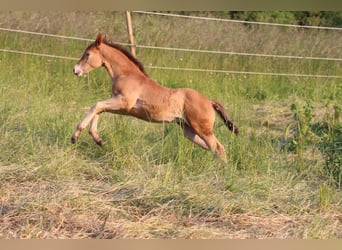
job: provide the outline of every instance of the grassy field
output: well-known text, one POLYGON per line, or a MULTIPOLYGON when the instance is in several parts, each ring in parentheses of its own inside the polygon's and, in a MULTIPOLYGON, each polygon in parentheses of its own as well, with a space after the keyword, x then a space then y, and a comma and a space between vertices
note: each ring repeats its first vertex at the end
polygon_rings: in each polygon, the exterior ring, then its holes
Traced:
MULTIPOLYGON (((72 69, 76 61, 2 52, 0 54, 0 238, 252 238, 331 239, 342 238, 342 102, 342 80, 329 78, 268 76, 243 74, 202 73, 198 72, 149 69, 148 66, 164 66, 228 70, 328 75, 342 75, 341 61, 280 59, 153 50, 139 48, 136 55, 144 64, 150 76, 162 85, 172 87, 191 87, 212 98, 222 102, 241 131, 238 137, 230 133, 219 118, 215 125, 215 133, 226 149, 228 163, 224 164, 184 138, 178 126, 173 124, 151 124, 129 117, 101 114, 98 131, 106 143, 103 148, 98 147, 86 132, 81 135, 76 145, 70 144, 70 138, 77 124, 96 101, 108 98, 111 94, 111 82, 103 68, 81 78, 73 76, 72 69)), ((149 16, 133 14, 136 44, 240 52, 342 58, 342 39, 340 31, 308 30, 235 24, 149 16)), ((94 39, 98 31, 105 33, 112 42, 127 42, 124 13, 94 12, 1 12, 0 27, 19 29, 94 39)), ((0 48, 79 58, 89 42, 0 31, 0 48)))

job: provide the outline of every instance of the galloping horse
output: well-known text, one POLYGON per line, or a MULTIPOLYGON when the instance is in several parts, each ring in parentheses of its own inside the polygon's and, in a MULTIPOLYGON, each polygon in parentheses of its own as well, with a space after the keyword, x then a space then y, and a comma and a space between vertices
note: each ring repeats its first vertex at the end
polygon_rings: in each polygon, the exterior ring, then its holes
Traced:
POLYGON ((112 98, 98 102, 92 106, 89 112, 77 127, 76 132, 72 135, 71 142, 75 143, 81 133, 86 127, 91 122, 89 132, 98 145, 102 146, 103 142, 97 131, 97 126, 100 113, 105 112, 132 116, 146 121, 164 123, 175 122, 181 126, 184 132, 185 137, 201 147, 212 152, 221 159, 226 160, 224 148, 216 138, 213 132, 213 127, 215 119, 215 111, 219 114, 228 128, 236 134, 240 132, 233 123, 222 105, 215 100, 211 100, 192 89, 188 88, 178 88, 174 89, 161 86, 147 75, 142 64, 126 50, 115 44, 108 43, 104 37, 99 33, 94 43, 90 44, 86 49, 83 55, 73 69, 73 73, 78 76, 85 74, 96 68, 103 66, 108 72, 112 80, 112 98))

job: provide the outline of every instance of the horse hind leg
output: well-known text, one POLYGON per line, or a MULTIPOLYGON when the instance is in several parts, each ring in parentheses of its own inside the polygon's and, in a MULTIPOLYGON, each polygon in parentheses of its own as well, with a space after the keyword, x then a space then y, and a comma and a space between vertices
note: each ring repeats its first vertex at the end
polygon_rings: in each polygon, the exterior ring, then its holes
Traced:
POLYGON ((194 143, 198 145, 202 148, 206 150, 210 150, 210 149, 205 141, 200 137, 196 134, 192 128, 185 124, 184 123, 183 128, 184 136, 188 139, 194 143))
POLYGON ((216 148, 217 156, 225 162, 227 162, 226 154, 225 153, 225 149, 223 145, 216 139, 216 144, 217 144, 216 148))
POLYGON ((208 135, 202 135, 203 140, 205 141, 208 146, 215 156, 216 156, 225 162, 227 161, 224 147, 217 139, 213 133, 212 133, 208 135))
POLYGON ((214 155, 226 162, 226 159, 225 150, 221 143, 217 140, 213 133, 212 133, 208 136, 199 136, 191 127, 186 124, 185 124, 181 127, 183 127, 184 135, 188 139, 201 147, 206 150, 208 150, 214 153, 214 155))

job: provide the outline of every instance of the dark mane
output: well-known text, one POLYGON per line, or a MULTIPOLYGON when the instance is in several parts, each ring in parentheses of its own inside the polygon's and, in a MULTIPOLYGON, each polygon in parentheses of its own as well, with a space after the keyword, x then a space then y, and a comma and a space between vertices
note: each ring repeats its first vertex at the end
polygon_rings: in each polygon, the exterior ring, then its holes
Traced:
POLYGON ((145 70, 143 64, 136 58, 125 48, 120 45, 116 44, 109 43, 107 40, 102 41, 107 45, 114 48, 119 50, 120 51, 125 55, 126 55, 128 59, 134 63, 144 74, 144 75, 148 76, 148 75, 145 70))

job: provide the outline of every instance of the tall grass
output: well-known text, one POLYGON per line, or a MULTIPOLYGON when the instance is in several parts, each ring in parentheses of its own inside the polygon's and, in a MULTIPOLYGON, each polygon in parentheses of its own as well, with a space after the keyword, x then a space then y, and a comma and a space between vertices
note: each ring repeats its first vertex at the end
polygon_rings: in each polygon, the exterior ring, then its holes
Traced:
MULTIPOLYGON (((341 160, 341 116, 337 115, 340 107, 341 83, 340 79, 305 78, 188 72, 147 69, 152 78, 168 87, 190 87, 222 102, 242 133, 237 137, 231 133, 218 118, 215 126, 215 133, 226 149, 228 163, 224 164, 184 138, 178 126, 173 124, 151 124, 129 117, 104 114, 100 116, 99 131, 105 142, 103 149, 98 147, 85 131, 76 145, 70 145, 70 137, 76 126, 94 102, 107 98, 111 95, 110 79, 102 68, 85 77, 76 78, 71 74, 75 61, 0 52, 0 236, 4 238, 268 238, 341 238, 341 160), (293 142, 302 143, 300 150, 294 146, 293 142), (302 133, 303 125, 310 133, 302 133)), ((202 49, 227 50, 256 53, 285 54, 325 57, 341 57, 341 36, 333 31, 309 31, 277 28, 247 27, 241 25, 133 15, 133 21, 137 44, 202 49)), ((151 65, 267 72, 286 72, 341 75, 340 62, 328 62, 230 56, 138 49, 137 56, 147 67, 151 65)), ((124 13, 96 12, 89 13, 27 12, 1 13, 0 26, 90 38, 99 31, 107 33, 112 40, 126 42, 124 13)), ((0 32, 0 44, 4 48, 75 57, 79 57, 88 43, 77 41, 4 32, 0 32)))

